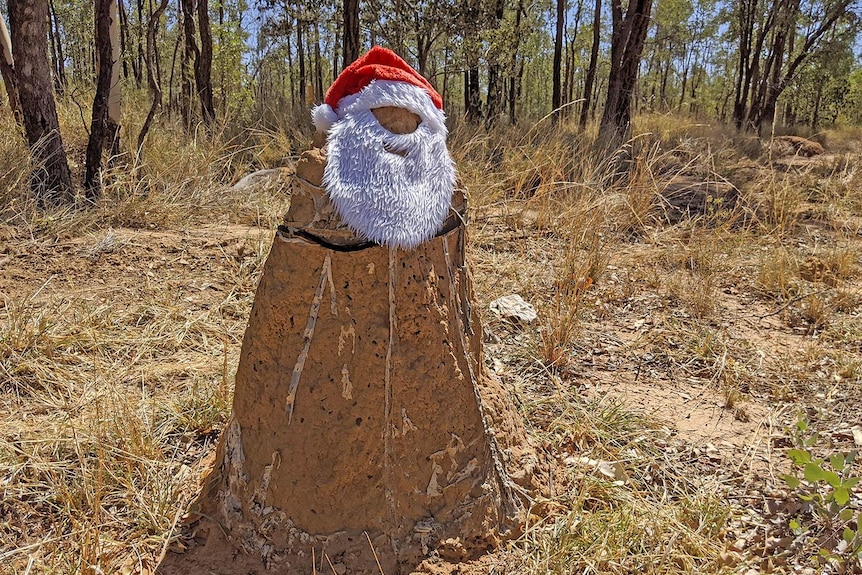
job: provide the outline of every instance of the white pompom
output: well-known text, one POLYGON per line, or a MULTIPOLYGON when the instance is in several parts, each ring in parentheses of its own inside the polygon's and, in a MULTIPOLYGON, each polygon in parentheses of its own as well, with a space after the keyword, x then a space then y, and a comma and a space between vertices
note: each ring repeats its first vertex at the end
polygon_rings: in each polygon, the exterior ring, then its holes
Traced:
POLYGON ((324 103, 314 107, 312 110, 312 118, 315 128, 322 133, 326 133, 339 118, 336 112, 329 105, 324 103))

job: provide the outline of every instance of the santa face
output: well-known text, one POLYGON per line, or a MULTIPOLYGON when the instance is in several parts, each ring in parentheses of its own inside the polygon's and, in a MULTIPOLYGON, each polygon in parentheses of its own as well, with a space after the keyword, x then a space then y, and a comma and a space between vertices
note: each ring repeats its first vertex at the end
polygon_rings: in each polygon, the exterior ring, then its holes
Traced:
POLYGON ((324 174, 324 185, 330 198, 342 219, 354 232, 379 244, 404 248, 413 248, 434 236, 441 228, 448 214, 455 178, 455 169, 446 145, 447 132, 439 110, 431 118, 421 106, 399 106, 418 114, 423 119, 414 132, 397 135, 381 125, 372 109, 388 105, 398 106, 401 102, 361 95, 339 113, 340 119, 329 129, 327 141, 327 163, 324 174))

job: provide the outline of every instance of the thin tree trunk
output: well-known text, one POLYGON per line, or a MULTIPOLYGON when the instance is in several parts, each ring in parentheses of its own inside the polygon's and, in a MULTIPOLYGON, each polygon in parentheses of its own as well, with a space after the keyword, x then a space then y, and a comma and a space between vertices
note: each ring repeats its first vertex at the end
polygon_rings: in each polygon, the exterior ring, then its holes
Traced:
POLYGON ((118 0, 120 21, 120 45, 122 56, 122 63, 123 77, 129 79, 129 62, 131 59, 131 66, 133 70, 132 75, 136 76, 134 69, 135 61, 128 46, 129 27, 128 16, 122 0, 118 0))
POLYGON ((314 20, 314 39, 315 61, 315 73, 314 96, 316 103, 323 101, 323 84, 322 63, 322 59, 320 43, 320 39, 319 24, 317 19, 314 20))
POLYGON ((347 67, 351 63, 359 57, 360 46, 359 5, 359 0, 343 0, 343 38, 344 50, 343 67, 347 67))
POLYGON ((592 99, 594 81, 595 81, 600 40, 601 16, 601 12, 602 0, 595 0, 595 6, 593 24, 593 40, 591 49, 590 60, 586 76, 583 97, 583 101, 579 120, 579 124, 582 129, 586 126, 592 99))
POLYGON ((601 123, 602 130, 610 142, 618 143, 628 137, 631 128, 632 102, 637 80, 638 70, 649 24, 652 0, 631 0, 624 18, 622 14, 621 0, 612 0, 613 25, 611 55, 611 68, 609 76, 607 97, 601 123))
MULTIPOLYGON (((518 4, 516 10, 514 31, 515 39, 511 54, 510 67, 509 89, 508 99, 510 124, 515 126, 517 119, 516 113, 517 109, 517 101, 520 96, 520 78, 518 72, 518 66, 521 29, 521 21, 524 8, 524 0, 518 0, 518 4)), ((523 71, 523 63, 519 71, 523 71)))
POLYGON ((213 47, 211 27, 208 6, 208 0, 197 0, 197 7, 198 25, 201 43, 200 50, 196 55, 195 72, 197 89, 201 104, 202 115, 205 125, 210 126, 215 118, 215 111, 213 97, 212 75, 213 47))
POLYGON ((52 74, 54 81, 54 87, 58 94, 62 94, 63 89, 58 71, 59 67, 59 60, 57 47, 58 39, 55 33, 53 23, 53 17, 51 7, 52 1, 49 5, 49 18, 50 20, 48 28, 49 41, 51 50, 52 74))
POLYGON ((90 134, 86 151, 86 159, 84 185, 87 199, 94 202, 101 194, 101 180, 100 175, 102 154, 108 129, 108 113, 112 71, 112 50, 110 34, 111 18, 111 5, 114 0, 96 0, 95 9, 95 43, 98 60, 98 72, 95 97, 93 101, 90 134))
POLYGON ((137 159, 139 164, 142 154, 143 145, 157 111, 162 105, 162 99, 163 95, 160 83, 158 79, 158 74, 154 73, 154 63, 156 59, 156 32, 161 17, 167 8, 168 0, 161 0, 161 3, 150 17, 147 26, 146 47, 147 51, 145 61, 152 100, 150 108, 137 139, 137 159))
POLYGON ((296 38, 298 57, 299 74, 298 79, 298 100, 302 103, 306 103, 306 83, 307 85, 305 60, 303 36, 303 22, 298 17, 297 21, 296 34, 296 38))
MULTIPOLYGON (((575 44, 579 31, 582 6, 583 6, 583 0, 578 0, 577 9, 575 15, 574 25, 572 29, 572 38, 567 38, 564 34, 564 49, 566 53, 566 68, 564 88, 562 92, 562 96, 563 104, 567 104, 573 100, 574 86, 574 78, 575 44)), ((568 107, 564 115, 570 115, 570 110, 568 107)))
POLYGON ((59 91, 65 90, 68 83, 65 68, 65 58, 63 48, 63 35, 61 34, 59 20, 56 15, 53 0, 50 0, 49 5, 50 14, 54 29, 54 34, 56 38, 57 62, 57 74, 59 91))
POLYGON ((74 199, 70 172, 60 132, 50 75, 46 42, 48 35, 48 0, 8 0, 12 44, 17 60, 28 64, 16 69, 22 117, 29 146, 34 159, 40 165, 31 173, 31 186, 40 205, 44 206, 61 203, 71 203, 74 199))
POLYGON ((441 96, 444 103, 444 108, 447 107, 449 96, 449 67, 448 63, 450 62, 450 47, 448 39, 444 47, 443 60, 443 68, 442 75, 443 73, 441 96))
MULTIPOLYGON (((495 122, 504 109, 504 78, 501 69, 501 59, 503 54, 502 49, 498 48, 494 52, 488 67, 488 82, 486 102, 486 114, 485 119, 487 127, 491 127, 495 122)), ((503 0, 496 0, 493 16, 492 27, 497 28, 501 26, 504 15, 504 9, 505 5, 503 0)))
POLYGON ((9 33, 1 13, 0 15, 0 71, 6 91, 10 107, 15 117, 19 124, 22 122, 19 97, 17 85, 17 78, 14 67, 14 61, 9 33))
POLYGON ((287 34, 285 38, 287 50, 288 68, 289 75, 288 79, 291 96, 291 106, 295 109, 297 105, 297 99, 296 95, 297 93, 294 70, 290 34, 287 34))
MULTIPOLYGON (((137 36, 136 65, 132 67, 136 74, 135 73, 136 86, 141 87, 143 81, 144 57, 144 50, 143 13, 143 0, 137 0, 137 13, 138 19, 137 36)), ((152 11, 152 0, 150 3, 150 11, 152 11)))
POLYGON ((179 48, 183 37, 182 30, 181 28, 178 32, 174 47, 169 78, 169 92, 168 96, 169 112, 169 116, 175 105, 174 101, 173 90, 176 65, 177 56, 179 51, 179 48))
POLYGON ((110 62, 111 68, 111 82, 108 100, 107 125, 107 134, 109 140, 110 161, 114 161, 120 154, 121 99, 122 93, 120 81, 120 63, 123 58, 120 43, 120 19, 118 11, 119 5, 118 0, 111 0, 110 15, 111 16, 109 34, 112 54, 110 62))
POLYGON ((182 92, 181 111, 184 124, 189 130, 192 123, 192 102, 195 91, 193 86, 199 64, 199 50, 196 40, 196 33, 194 20, 195 0, 180 0, 183 14, 183 25, 184 47, 182 55, 182 92))
POLYGON ((465 71, 465 109, 467 120, 471 122, 476 122, 482 118, 482 106, 480 90, 479 73, 478 66, 472 66, 465 71))
POLYGON ((561 71, 563 40, 563 35, 565 20, 566 0, 556 0, 556 27, 554 48, 552 78, 553 79, 552 96, 552 108, 554 116, 559 120, 561 116, 562 97, 561 86, 561 71))

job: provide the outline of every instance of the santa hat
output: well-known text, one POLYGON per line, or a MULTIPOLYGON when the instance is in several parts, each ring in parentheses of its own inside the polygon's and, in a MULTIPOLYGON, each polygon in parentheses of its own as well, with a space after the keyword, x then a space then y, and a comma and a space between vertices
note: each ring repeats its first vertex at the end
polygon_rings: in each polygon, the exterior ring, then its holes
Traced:
POLYGON ((326 132, 349 112, 367 110, 378 107, 391 106, 404 108, 418 115, 435 130, 445 130, 445 117, 442 110, 443 104, 442 98, 430 83, 391 50, 375 46, 367 53, 345 68, 328 90, 323 103, 313 108, 312 113, 313 123, 318 131, 326 132))

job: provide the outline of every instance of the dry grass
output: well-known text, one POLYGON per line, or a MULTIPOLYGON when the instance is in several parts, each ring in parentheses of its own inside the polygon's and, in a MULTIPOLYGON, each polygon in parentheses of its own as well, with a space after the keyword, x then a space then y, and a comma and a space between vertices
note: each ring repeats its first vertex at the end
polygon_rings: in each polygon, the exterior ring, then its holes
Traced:
MULTIPOLYGON (((498 342, 487 346, 492 363, 520 407, 532 437, 551 452, 561 473, 549 499, 537 502, 524 535, 506 550, 507 569, 514 573, 716 573, 760 567, 764 549, 730 550, 745 512, 735 495, 770 488, 770 471, 737 471, 752 462, 736 452, 720 465, 706 465, 696 439, 676 435, 672 412, 628 398, 617 387, 697 388, 737 423, 761 400, 814 405, 826 385, 838 426, 854 422, 862 410, 852 393, 862 388, 858 223, 862 218, 858 155, 795 171, 773 171, 758 145, 729 131, 659 116, 639 119, 637 136, 619 151, 598 149, 594 127, 585 133, 545 123, 490 133, 458 124, 449 142, 472 202, 471 255, 480 305, 515 291, 539 307, 538 324, 521 328, 484 318, 498 342), (740 204, 670 220, 663 190, 679 176, 706 182, 731 181, 740 191, 740 204)), ((275 129, 189 136, 170 122, 155 127, 137 172, 109 172, 104 198, 94 209, 39 212, 26 189, 27 165, 0 161, 0 260, 21 277, 0 282, 0 406, 9 416, 0 420, 0 573, 123 573, 151 568, 197 487, 230 406, 233 372, 253 293, 271 235, 288 202, 278 183, 238 192, 229 185, 249 169, 278 165, 308 138, 301 133, 275 129)), ((70 149, 82 151, 83 132, 76 108, 65 102, 61 115, 70 149)), ((10 137, 0 143, 0 158, 25 157, 21 141, 10 137)), ((0 128, 12 133, 11 118, 0 116, 0 128)), ((137 133, 135 118, 128 118, 129 133, 137 133)))

